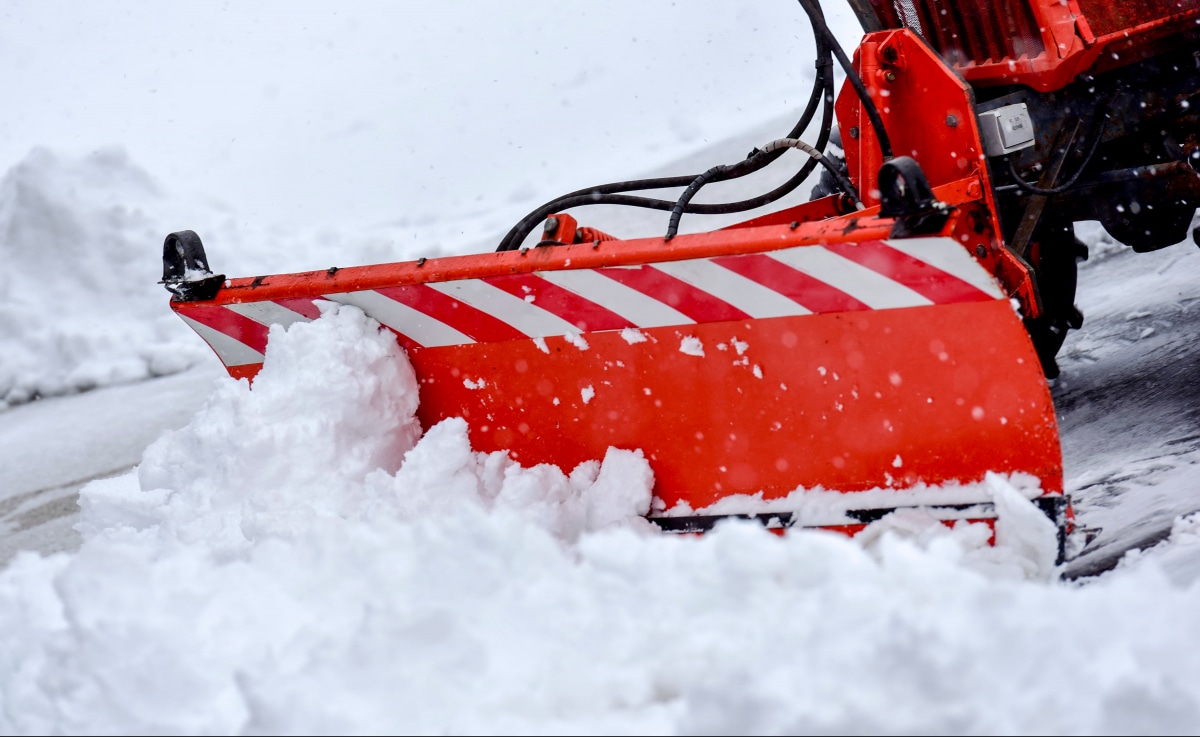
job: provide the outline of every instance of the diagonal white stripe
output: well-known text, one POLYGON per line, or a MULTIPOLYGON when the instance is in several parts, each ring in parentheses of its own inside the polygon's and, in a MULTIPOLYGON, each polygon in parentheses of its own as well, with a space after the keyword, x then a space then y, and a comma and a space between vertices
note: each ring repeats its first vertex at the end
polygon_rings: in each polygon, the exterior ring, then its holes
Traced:
POLYGON ((468 279, 459 281, 426 283, 427 286, 486 313, 504 322, 530 337, 546 337, 580 333, 579 327, 531 303, 480 280, 468 279))
POLYGON ((203 339, 210 345, 226 366, 237 366, 264 362, 263 354, 232 337, 188 317, 180 311, 179 316, 203 339))
POLYGON ((369 316, 425 347, 470 344, 477 342, 470 337, 443 323, 421 312, 374 291, 361 291, 324 295, 328 300, 359 307, 369 316))
POLYGON ((250 303, 232 304, 226 305, 226 308, 264 325, 280 325, 286 328, 296 322, 310 322, 309 318, 274 302, 267 301, 250 303))
POLYGON ((547 271, 537 272, 539 276, 556 285, 585 298, 619 315, 638 327, 654 327, 687 324, 694 324, 694 320, 661 302, 590 269, 547 271))
POLYGON ((708 259, 695 259, 691 260, 656 263, 654 267, 720 299, 757 318, 810 314, 810 310, 773 290, 719 265, 708 259))
POLYGON ((932 301, 896 281, 818 246, 805 246, 770 253, 766 255, 852 296, 874 309, 879 309, 931 305, 932 301))
POLYGON ((962 245, 949 238, 939 237, 911 238, 884 241, 887 245, 912 257, 928 264, 974 286, 989 295, 1001 299, 1006 296, 996 279, 980 264, 972 257, 962 245))

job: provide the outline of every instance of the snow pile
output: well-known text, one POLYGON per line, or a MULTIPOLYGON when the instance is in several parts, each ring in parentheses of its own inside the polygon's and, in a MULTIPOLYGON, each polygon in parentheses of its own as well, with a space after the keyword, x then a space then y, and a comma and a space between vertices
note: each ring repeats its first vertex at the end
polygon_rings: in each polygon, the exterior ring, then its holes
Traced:
MULTIPOLYGON (((169 309, 169 294, 161 285, 163 240, 170 231, 197 228, 214 270, 232 276, 326 268, 332 263, 353 264, 393 261, 415 256, 396 245, 399 237, 395 228, 360 229, 351 235, 244 224, 205 203, 184 208, 119 147, 103 148, 82 157, 66 156, 39 146, 9 170, 0 181, 0 341, 5 350, 0 366, 0 411, 40 397, 56 396, 178 372, 203 361, 218 365, 210 349, 169 309)), ((421 255, 439 255, 439 248, 426 245, 421 255)))
POLYGON ((84 539, 125 539, 150 530, 179 544, 200 544, 224 554, 239 554, 268 538, 295 540, 328 526, 384 519, 403 521, 456 513, 465 506, 483 509, 516 509, 559 537, 573 542, 584 529, 594 529, 627 517, 648 525, 640 516, 648 510, 652 477, 640 452, 612 450, 603 462, 584 463, 568 477, 552 465, 523 469, 503 453, 472 453, 464 421, 452 418, 435 427, 418 443, 418 380, 393 335, 357 308, 322 302, 323 318, 287 328, 272 326, 266 362, 251 391, 249 381, 225 380, 192 423, 149 446, 136 474, 90 485, 81 495, 84 539))
POLYGON ((1036 579, 1046 537, 1020 491, 996 479, 991 485, 1002 515, 990 568, 978 555, 987 534, 977 526, 948 530, 912 517, 874 526, 860 540, 814 531, 775 536, 754 523, 729 522, 700 538, 659 535, 644 519, 653 478, 639 452, 615 450, 568 473, 550 466, 524 468, 502 456, 471 451, 463 421, 447 420, 418 439, 413 419, 418 387, 396 342, 354 307, 332 306, 320 319, 273 332, 263 371, 253 386, 228 379, 190 425, 152 444, 136 472, 85 487, 81 551, 44 558, 25 553, 0 573, 0 733, 400 733, 611 734, 872 732, 941 733, 1190 732, 1200 721, 1200 644, 1192 613, 1200 604, 1200 586, 1177 587, 1150 562, 1084 588, 1036 579))
POLYGON ((161 277, 161 245, 166 231, 144 210, 161 201, 157 186, 119 149, 111 147, 81 158, 62 158, 45 149, 36 149, 0 179, 0 307, 0 341, 4 346, 4 358, 0 365, 0 409, 41 396, 62 394, 179 371, 208 354, 166 306, 168 294, 156 283, 161 277))

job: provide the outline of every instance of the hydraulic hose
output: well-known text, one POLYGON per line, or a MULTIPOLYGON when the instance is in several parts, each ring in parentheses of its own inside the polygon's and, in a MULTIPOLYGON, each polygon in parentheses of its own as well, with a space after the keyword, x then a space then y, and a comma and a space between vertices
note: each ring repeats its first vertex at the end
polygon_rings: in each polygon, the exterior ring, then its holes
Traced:
POLYGON ((799 0, 800 4, 809 16, 815 33, 824 39, 837 59, 860 100, 868 116, 874 130, 885 162, 894 158, 892 147, 880 114, 852 63, 828 27, 816 0, 799 0))
MULTIPOLYGON (((626 181, 596 186, 566 194, 546 203, 527 215, 512 228, 498 246, 497 251, 514 250, 550 213, 576 206, 604 204, 633 206, 648 209, 671 210, 676 202, 618 194, 624 192, 687 186, 696 179, 695 175, 626 181)), ((805 109, 790 135, 799 135, 810 124, 819 103, 824 102, 822 113, 822 129, 817 146, 822 146, 827 142, 832 124, 832 65, 825 43, 818 41, 817 75, 805 109)), ((765 195, 735 203, 691 205, 687 211, 698 214, 723 214, 753 209, 774 201, 791 192, 807 178, 816 162, 810 160, 801 172, 779 187, 765 195)), ((735 169, 731 168, 722 179, 732 178, 752 173, 772 162, 778 155, 756 158, 753 153, 735 169)))
MULTIPOLYGON (((808 154, 810 158, 825 167, 835 178, 842 189, 853 201, 857 209, 865 209, 853 184, 837 165, 820 151, 801 140, 796 138, 783 138, 770 142, 760 150, 762 154, 769 154, 777 150, 784 150, 788 148, 796 148, 808 154)), ((680 220, 690 201, 703 186, 728 168, 724 166, 716 166, 696 178, 679 198, 674 206, 667 232, 664 239, 670 241, 677 233, 680 220)))
MULTIPOLYGON (((591 187, 566 194, 542 205, 524 217, 503 237, 496 251, 515 250, 548 214, 573 207, 601 204, 621 205, 668 211, 673 210, 678 202, 623 194, 627 192, 689 186, 698 179, 697 174, 619 182, 591 187)), ((802 134, 811 122, 818 106, 822 101, 822 124, 816 147, 822 150, 828 141, 833 122, 833 83, 831 50, 826 37, 833 37, 818 32, 814 23, 814 37, 817 45, 816 76, 805 110, 787 137, 794 138, 802 134)), ((810 157, 799 172, 777 188, 763 195, 733 203, 707 204, 686 203, 685 212, 700 214, 725 214, 755 209, 784 197, 805 181, 819 161, 810 157)), ((706 181, 723 181, 748 175, 762 169, 782 155, 783 149, 765 153, 757 148, 742 161, 726 167, 713 167, 721 171, 708 170, 706 181)))

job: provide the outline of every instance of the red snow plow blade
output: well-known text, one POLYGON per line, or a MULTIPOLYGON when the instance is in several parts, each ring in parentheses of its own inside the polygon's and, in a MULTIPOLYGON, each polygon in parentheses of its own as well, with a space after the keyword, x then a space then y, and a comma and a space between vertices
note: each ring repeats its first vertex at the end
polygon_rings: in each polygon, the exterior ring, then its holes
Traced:
POLYGON ((261 366, 269 325, 314 319, 319 299, 358 306, 397 335, 416 371, 421 387, 419 418, 426 428, 448 417, 464 417, 476 450, 504 450, 524 465, 552 463, 566 469, 603 456, 608 446, 643 450, 655 474, 658 509, 697 512, 733 495, 762 494, 765 500, 816 487, 847 492, 981 481, 987 471, 1035 476, 1045 492, 1061 492, 1061 466, 1052 401, 1023 324, 994 278, 951 236, 889 239, 890 220, 866 217, 847 222, 751 227, 661 240, 612 241, 227 281, 210 300, 172 301, 172 308, 212 346, 234 377, 252 377, 261 366))
MULTIPOLYGON (((899 507, 920 507, 943 521, 995 519, 990 497, 981 482, 990 471, 1017 479, 1058 524, 1061 553, 1068 516, 1054 408, 1038 353, 1015 306, 1028 318, 1038 318, 1040 305, 1028 264, 1004 244, 969 88, 907 30, 867 35, 872 48, 898 71, 868 76, 869 90, 891 83, 890 107, 929 105, 953 111, 940 126, 895 124, 896 150, 930 153, 922 169, 914 158, 884 156, 851 92, 838 100, 839 117, 850 130, 841 195, 830 195, 722 230, 674 236, 689 196, 722 167, 700 175, 676 205, 668 236, 623 240, 575 224, 574 218, 544 206, 517 226, 494 253, 228 280, 211 272, 198 237, 189 230, 167 236, 163 273, 175 311, 209 343, 234 377, 253 377, 262 364, 270 325, 316 319, 321 299, 357 306, 397 335, 420 381, 419 419, 426 429, 449 417, 465 417, 476 451, 505 451, 525 466, 550 462, 568 471, 615 448, 642 450, 656 476, 651 519, 668 531, 702 531, 723 516, 755 516, 770 525, 826 527, 851 532, 899 507), (546 219, 545 240, 535 248, 520 248, 530 222, 546 219), (816 513, 800 497, 833 493, 846 502, 816 513)), ((563 210, 633 189, 624 183, 562 197, 563 210)), ((789 136, 752 153, 748 161, 768 158, 780 146, 803 147, 789 136)))

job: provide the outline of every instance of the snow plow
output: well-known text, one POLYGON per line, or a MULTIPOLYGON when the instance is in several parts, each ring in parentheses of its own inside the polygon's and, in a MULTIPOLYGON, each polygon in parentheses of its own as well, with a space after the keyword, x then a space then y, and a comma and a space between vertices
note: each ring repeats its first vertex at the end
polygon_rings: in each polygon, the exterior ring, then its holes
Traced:
POLYGON ((270 326, 318 318, 322 301, 356 306, 392 332, 406 351, 420 383, 419 421, 426 429, 449 417, 465 418, 475 450, 506 452, 524 465, 551 463, 568 470, 615 447, 642 450, 656 475, 651 520, 668 532, 701 533, 728 516, 753 517, 774 528, 818 527, 852 533, 897 509, 918 508, 947 524, 996 518, 982 480, 990 473, 1005 475, 1058 525, 1061 558, 1071 522, 1050 385, 1065 332, 1082 324, 1074 303, 1076 262, 1087 254, 1070 229, 1076 220, 1095 219, 1134 250, 1149 250, 1182 240, 1200 199, 1199 99, 1200 7, 1193 1, 1004 0, 982 5, 958 0, 850 0, 865 32, 851 59, 830 32, 816 0, 800 0, 816 38, 817 74, 807 105, 791 133, 758 146, 743 160, 698 174, 596 185, 557 198, 525 216, 490 253, 242 278, 214 273, 199 237, 190 229, 167 235, 162 259, 171 308, 211 346, 233 377, 252 379, 262 365, 270 326), (755 199, 719 204, 693 202, 704 186, 753 173, 797 150, 803 163, 786 183, 755 199), (622 238, 580 223, 581 210, 591 204, 628 205, 670 213, 661 232, 622 238), (704 232, 679 232, 684 215, 760 212, 742 223, 704 232), (808 202, 760 213, 809 180, 820 166, 820 181, 808 202), (834 63, 846 78, 834 97, 834 63), (819 114, 813 143, 800 140, 819 114), (670 199, 629 194, 667 189, 670 199), (828 147, 839 131, 845 158, 828 147))

